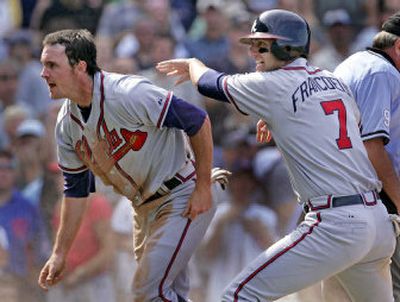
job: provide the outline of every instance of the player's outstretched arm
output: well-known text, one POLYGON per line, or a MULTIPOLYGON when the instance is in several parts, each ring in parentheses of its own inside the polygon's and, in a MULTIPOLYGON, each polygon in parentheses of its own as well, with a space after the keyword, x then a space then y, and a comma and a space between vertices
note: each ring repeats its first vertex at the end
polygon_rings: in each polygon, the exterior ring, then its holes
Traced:
POLYGON ((69 250, 78 231, 85 211, 87 206, 87 198, 78 198, 64 197, 61 208, 61 219, 55 242, 51 256, 42 269, 39 276, 38 283, 41 288, 48 291, 48 287, 57 284, 62 278, 65 265, 65 261, 69 250))
POLYGON ((156 66, 157 70, 169 76, 177 76, 178 78, 175 84, 177 85, 186 81, 190 79, 192 81, 193 85, 197 86, 199 80, 202 75, 210 69, 206 66, 199 60, 195 58, 191 58, 189 59, 176 59, 159 62, 156 66))
POLYGON ((211 188, 211 183, 212 179, 211 177, 212 163, 213 145, 210 122, 207 115, 202 125, 198 132, 194 135, 189 137, 195 158, 196 180, 196 186, 188 203, 187 207, 183 213, 183 216, 187 217, 193 220, 200 214, 206 212, 212 207, 211 188))

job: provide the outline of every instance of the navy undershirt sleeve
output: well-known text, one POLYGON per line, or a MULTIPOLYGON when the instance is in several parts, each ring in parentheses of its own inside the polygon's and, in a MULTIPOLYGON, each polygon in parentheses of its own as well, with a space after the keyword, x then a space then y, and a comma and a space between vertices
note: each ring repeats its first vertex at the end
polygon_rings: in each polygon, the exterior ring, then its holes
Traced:
POLYGON ((225 94, 223 90, 222 84, 222 80, 225 75, 224 73, 221 73, 214 70, 210 69, 201 76, 198 82, 198 90, 202 95, 221 101, 225 102, 229 102, 229 101, 225 94))
POLYGON ((199 108, 194 105, 184 101, 174 96, 173 95, 168 111, 164 120, 163 126, 171 128, 176 128, 184 130, 188 136, 192 136, 196 134, 202 126, 207 115, 205 111, 199 108))
POLYGON ((89 196, 90 193, 95 192, 95 178, 93 174, 89 169, 85 171, 77 174, 74 174, 63 172, 64 180, 64 194, 66 197, 81 198, 89 196))

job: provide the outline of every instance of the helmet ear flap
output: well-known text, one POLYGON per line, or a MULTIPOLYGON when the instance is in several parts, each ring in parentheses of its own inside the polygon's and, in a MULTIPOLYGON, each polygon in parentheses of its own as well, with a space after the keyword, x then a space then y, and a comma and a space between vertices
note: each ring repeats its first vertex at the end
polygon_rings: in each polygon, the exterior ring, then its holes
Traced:
POLYGON ((278 45, 277 41, 276 40, 272 42, 271 49, 272 54, 279 60, 286 61, 287 61, 293 58, 292 57, 290 54, 291 47, 289 46, 282 47, 278 45))

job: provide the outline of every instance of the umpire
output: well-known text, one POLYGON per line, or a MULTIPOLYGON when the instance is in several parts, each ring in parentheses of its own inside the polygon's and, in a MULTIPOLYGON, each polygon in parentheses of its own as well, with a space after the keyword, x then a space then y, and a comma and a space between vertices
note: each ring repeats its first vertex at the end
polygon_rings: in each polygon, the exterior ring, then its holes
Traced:
MULTIPOLYGON (((361 134, 370 159, 383 185, 380 196, 387 208, 389 213, 397 214, 400 207, 400 91, 400 12, 396 12, 384 23, 380 32, 374 37, 372 47, 351 56, 336 68, 335 75, 341 78, 350 88, 360 109, 362 125, 361 134)), ((398 236, 395 253, 392 258, 391 269, 395 301, 400 302, 400 245, 398 236)))

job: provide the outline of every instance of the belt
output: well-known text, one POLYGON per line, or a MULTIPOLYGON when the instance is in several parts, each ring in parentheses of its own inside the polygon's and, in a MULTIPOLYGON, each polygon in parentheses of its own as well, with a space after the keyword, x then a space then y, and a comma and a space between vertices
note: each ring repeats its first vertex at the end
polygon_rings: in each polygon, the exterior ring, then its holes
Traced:
MULTIPOLYGON (((174 176, 173 178, 164 182, 163 185, 171 191, 172 190, 178 186, 183 183, 178 177, 174 176)), ((161 191, 160 190, 158 191, 145 200, 143 204, 157 199, 167 194, 165 193, 167 192, 161 191)))
POLYGON ((367 206, 372 206, 377 204, 377 200, 379 199, 377 191, 371 191, 365 194, 359 194, 335 197, 329 196, 327 198, 326 204, 317 206, 312 204, 314 202, 310 201, 304 204, 304 208, 305 214, 311 210, 319 210, 329 208, 339 207, 360 204, 364 204, 367 206), (367 194, 371 195, 372 199, 367 198, 367 194))

